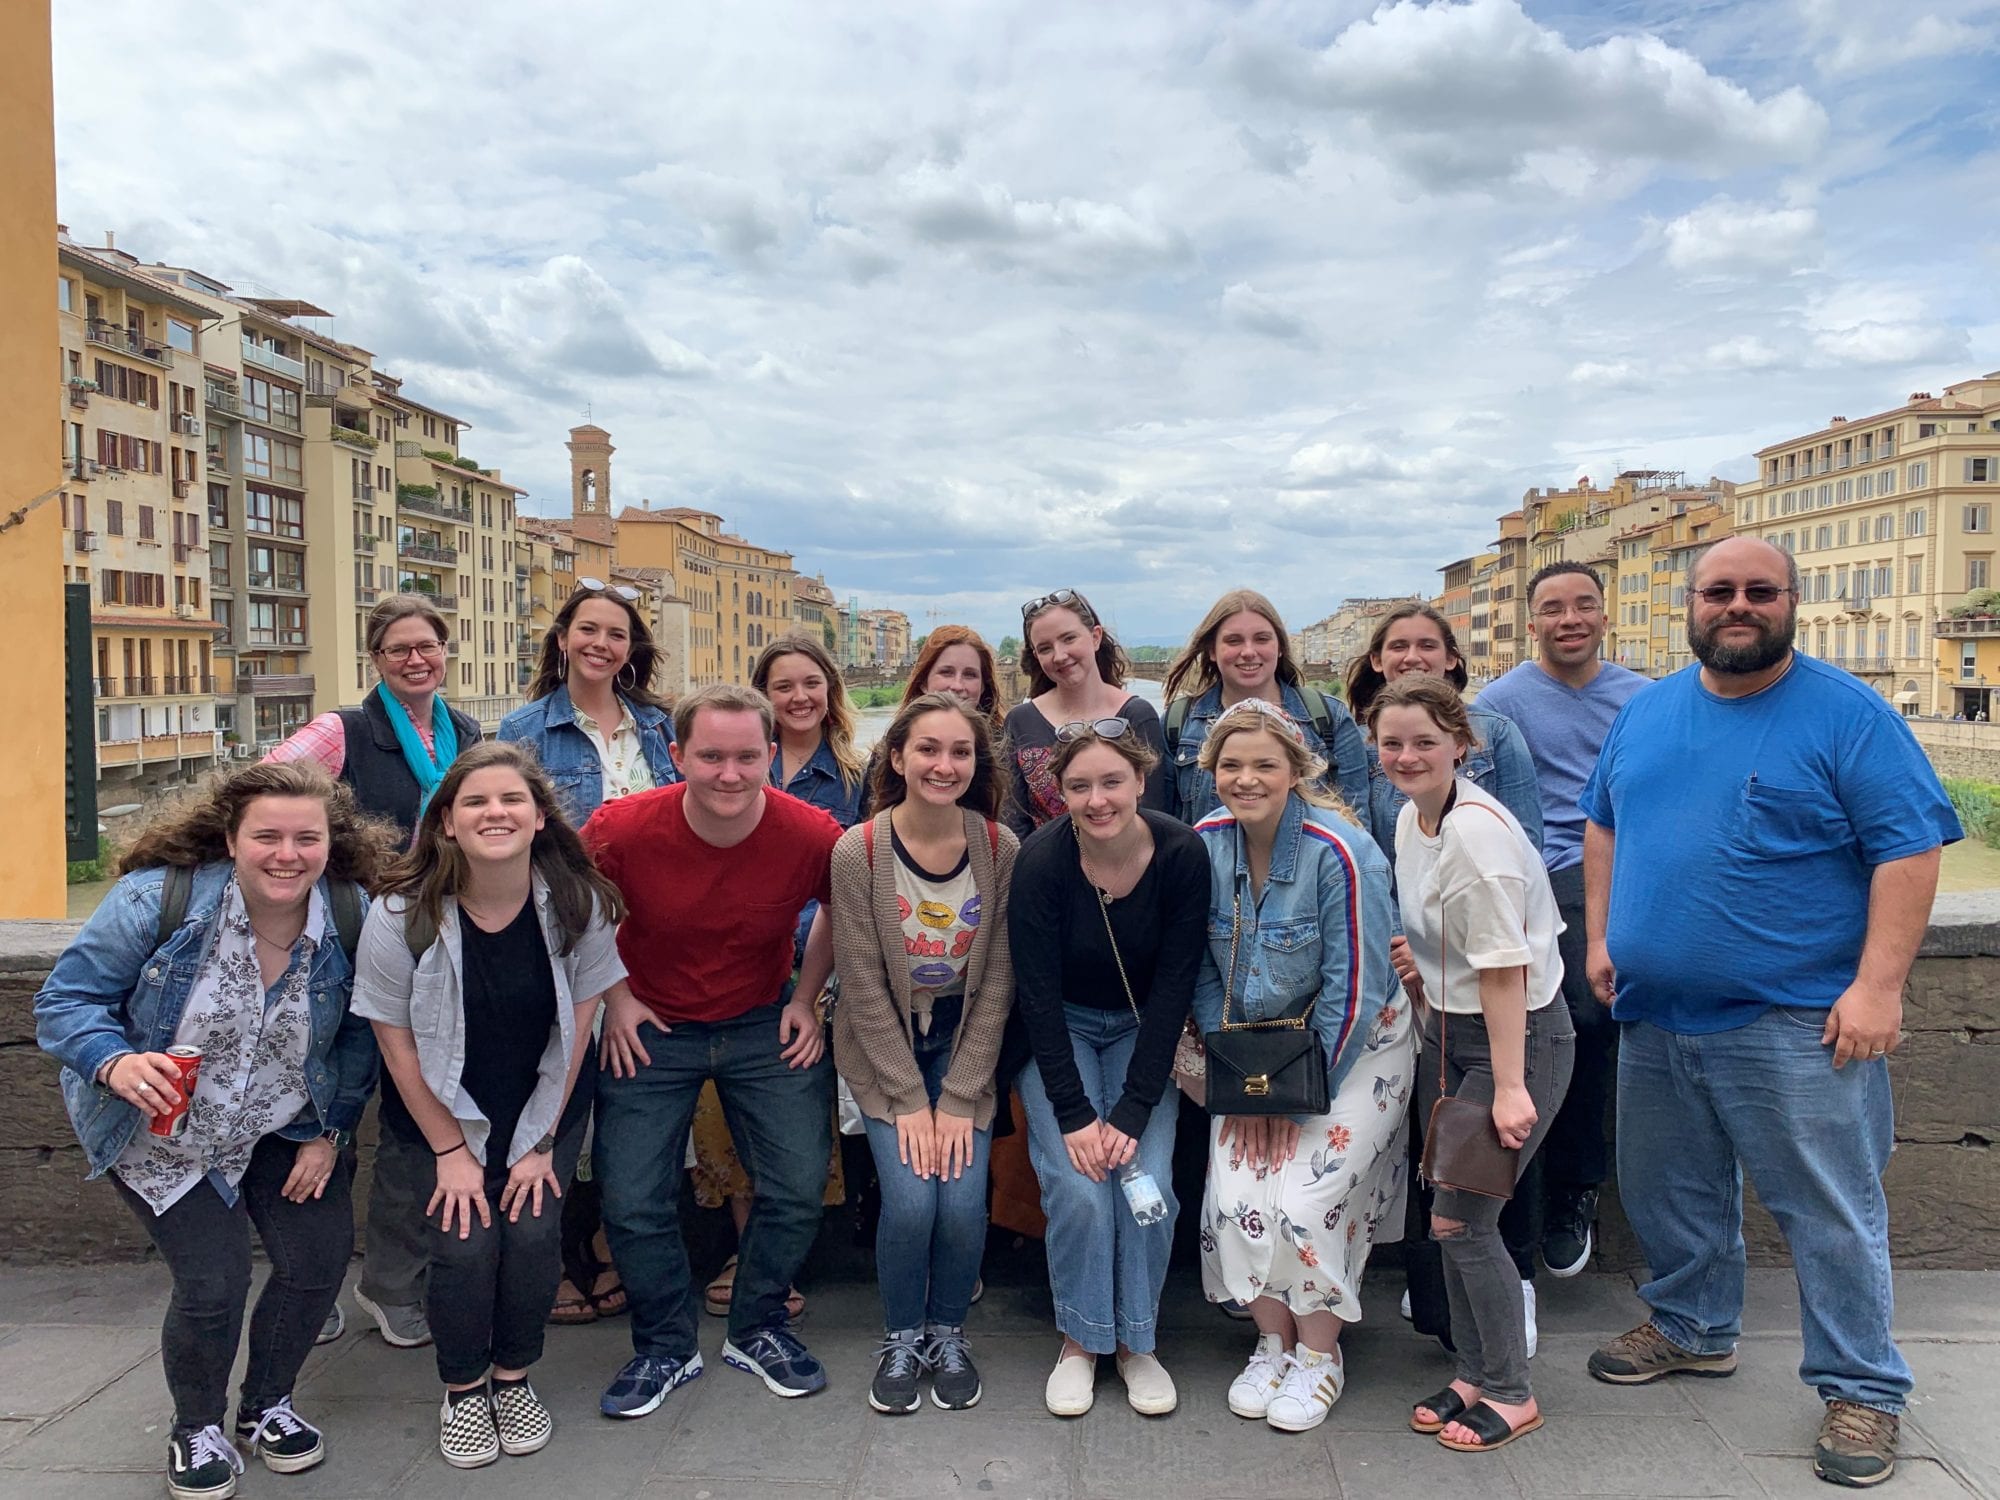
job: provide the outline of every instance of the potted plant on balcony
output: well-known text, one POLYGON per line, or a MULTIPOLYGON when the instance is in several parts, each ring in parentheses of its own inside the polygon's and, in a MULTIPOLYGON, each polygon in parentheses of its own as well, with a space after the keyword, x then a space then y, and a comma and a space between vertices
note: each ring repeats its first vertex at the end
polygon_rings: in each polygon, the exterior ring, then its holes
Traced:
POLYGON ((99 389, 99 385, 94 380, 79 376, 72 376, 67 381, 68 387, 73 391, 88 393, 96 393, 99 389))

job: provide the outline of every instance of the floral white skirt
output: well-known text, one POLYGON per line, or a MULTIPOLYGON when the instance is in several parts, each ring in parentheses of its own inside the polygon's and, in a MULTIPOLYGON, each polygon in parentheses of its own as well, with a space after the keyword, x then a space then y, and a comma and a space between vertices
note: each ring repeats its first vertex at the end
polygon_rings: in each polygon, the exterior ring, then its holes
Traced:
POLYGON ((1401 1237, 1407 1167, 1406 1131, 1416 1056, 1416 1036, 1407 1002, 1399 998, 1378 1012, 1361 1056, 1350 1070, 1328 1112, 1302 1125, 1295 1156, 1277 1169, 1232 1163, 1230 1147, 1216 1142, 1223 1121, 1214 1119, 1201 1225, 1204 1290, 1210 1301, 1248 1301, 1266 1295, 1282 1301, 1295 1315, 1330 1311, 1348 1322, 1360 1319, 1360 1279, 1374 1242, 1401 1237))

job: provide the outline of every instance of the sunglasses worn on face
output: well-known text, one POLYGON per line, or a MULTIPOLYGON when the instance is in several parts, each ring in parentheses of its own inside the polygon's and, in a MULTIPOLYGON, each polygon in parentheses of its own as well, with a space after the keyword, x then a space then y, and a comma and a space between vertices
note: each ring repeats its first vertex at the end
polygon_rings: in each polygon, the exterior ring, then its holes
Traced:
POLYGON ((597 579, 585 577, 577 579, 579 592, 589 592, 599 594, 608 594, 628 602, 635 602, 641 597, 639 589, 625 585, 611 585, 597 579))
POLYGON ((1059 743, 1069 743, 1092 735, 1106 739, 1116 739, 1133 733, 1132 724, 1122 717, 1111 717, 1087 721, 1073 721, 1056 728, 1055 737, 1059 743))
POLYGON ((1725 606, 1733 602, 1739 592, 1752 605, 1766 605, 1793 591, 1789 588, 1763 583, 1753 583, 1748 585, 1718 584, 1703 587, 1693 591, 1711 606, 1725 606))
POLYGON ((1071 588, 1061 588, 1027 602, 1022 608, 1022 616, 1025 622, 1049 607, 1068 607, 1073 609, 1088 623, 1095 623, 1095 613, 1081 594, 1071 588))

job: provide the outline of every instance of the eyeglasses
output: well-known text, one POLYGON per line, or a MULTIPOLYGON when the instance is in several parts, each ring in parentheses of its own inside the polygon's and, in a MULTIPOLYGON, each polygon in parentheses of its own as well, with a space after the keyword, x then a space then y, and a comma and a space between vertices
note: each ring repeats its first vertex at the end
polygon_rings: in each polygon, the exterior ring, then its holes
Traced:
POLYGON ((1087 721, 1072 721, 1055 729, 1055 737, 1058 742, 1066 744, 1090 736, 1108 739, 1117 739, 1133 733, 1133 727, 1129 721, 1121 717, 1110 717, 1087 721))
POLYGON ((1022 617, 1025 622, 1049 607, 1071 607, 1088 622, 1094 622, 1096 617, 1091 607, 1080 593, 1071 588, 1061 588, 1027 602, 1022 606, 1022 617))
POLYGON ((640 590, 627 585, 613 585, 594 578, 584 577, 577 580, 579 592, 589 592, 601 594, 608 594, 628 602, 635 602, 641 598, 640 590))
POLYGON ((1746 585, 1716 584, 1702 587, 1691 591, 1712 606, 1725 606, 1732 603, 1739 591, 1746 601, 1754 605, 1767 605, 1794 591, 1790 588, 1764 583, 1751 583, 1746 585))
POLYGON ((395 663, 405 663, 413 654, 428 659, 434 659, 444 655, 446 648, 441 641, 427 641, 382 647, 379 653, 395 663))
POLYGON ((1553 622, 1572 612, 1584 619, 1589 619, 1603 613, 1603 602, 1593 599, 1585 599, 1570 603, 1550 603, 1535 609, 1534 614, 1539 619, 1553 622))

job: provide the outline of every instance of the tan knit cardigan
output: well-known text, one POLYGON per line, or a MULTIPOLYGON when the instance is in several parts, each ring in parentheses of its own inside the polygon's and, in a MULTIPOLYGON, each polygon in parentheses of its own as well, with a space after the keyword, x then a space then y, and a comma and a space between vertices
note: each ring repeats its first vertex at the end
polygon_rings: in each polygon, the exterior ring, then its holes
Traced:
MULTIPOLYGON (((862 824, 841 836, 832 854, 830 917, 840 992, 832 1027, 836 1066, 865 1115, 884 1121, 929 1107, 928 1094, 914 1058, 911 986, 897 895, 888 811, 875 815, 872 870, 862 824)), ((1005 1024, 1013 1001, 1013 978, 1007 926, 1008 892, 1019 840, 1004 824, 998 827, 997 857, 984 819, 968 810, 963 816, 971 873, 981 901, 981 919, 968 955, 963 1013, 937 1106, 943 1113, 971 1117, 978 1128, 989 1128, 995 1111, 995 1076, 1005 1024)))

